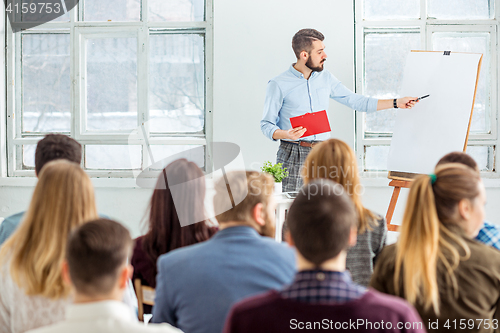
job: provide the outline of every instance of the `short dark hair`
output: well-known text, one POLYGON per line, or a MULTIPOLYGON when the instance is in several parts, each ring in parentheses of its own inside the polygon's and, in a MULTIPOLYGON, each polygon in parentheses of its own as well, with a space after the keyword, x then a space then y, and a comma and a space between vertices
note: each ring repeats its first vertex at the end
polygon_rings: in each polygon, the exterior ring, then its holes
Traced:
POLYGON ((463 164, 475 170, 475 171, 479 171, 478 165, 477 164, 475 160, 469 155, 465 153, 461 152, 451 152, 442 157, 438 162, 436 166, 449 163, 458 163, 463 164))
POLYGON ((120 269, 126 262, 131 253, 133 243, 129 231, 119 223, 108 219, 98 219, 85 223, 73 231, 68 240, 66 258, 68 263, 70 276, 73 284, 78 292, 90 296, 94 296, 105 295, 111 292, 116 283, 120 273, 120 269))
POLYGON ((293 240, 298 251, 309 261, 318 266, 327 260, 334 258, 343 250, 347 249, 349 245, 349 238, 352 228, 356 228, 358 219, 353 202, 345 192, 342 186, 330 180, 322 179, 316 179, 301 188, 288 213, 287 222, 293 240))
POLYGON ((38 142, 35 153, 35 169, 37 176, 45 164, 53 160, 64 159, 80 164, 82 157, 82 146, 75 140, 65 135, 59 134, 48 134, 43 139, 38 142))
POLYGON ((320 32, 314 29, 301 29, 293 36, 292 41, 292 48, 298 60, 300 57, 300 53, 303 51, 310 53, 313 47, 313 41, 317 40, 322 41, 324 40, 324 35, 320 32))

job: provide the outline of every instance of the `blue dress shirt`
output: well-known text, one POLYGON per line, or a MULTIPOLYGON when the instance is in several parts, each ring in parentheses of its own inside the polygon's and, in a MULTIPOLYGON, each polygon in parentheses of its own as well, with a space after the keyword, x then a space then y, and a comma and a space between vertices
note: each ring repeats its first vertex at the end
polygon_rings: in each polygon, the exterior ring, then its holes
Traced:
MULTIPOLYGON (((274 132, 278 129, 287 130, 291 129, 290 118, 317 111, 328 110, 329 98, 356 110, 365 112, 376 111, 378 100, 374 98, 367 97, 354 93, 343 85, 339 80, 326 70, 319 72, 313 71, 309 79, 305 79, 302 73, 296 70, 293 63, 287 71, 270 80, 267 87, 263 117, 260 123, 261 129, 265 136, 274 141, 272 137, 274 132)), ((320 141, 330 139, 330 133, 322 133, 306 137, 302 137, 301 140, 308 141, 320 141)))

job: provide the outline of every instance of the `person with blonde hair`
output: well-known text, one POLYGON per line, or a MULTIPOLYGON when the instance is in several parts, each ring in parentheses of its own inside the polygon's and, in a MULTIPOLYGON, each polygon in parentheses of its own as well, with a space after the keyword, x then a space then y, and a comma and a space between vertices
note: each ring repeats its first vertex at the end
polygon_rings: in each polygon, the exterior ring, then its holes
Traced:
POLYGON ((306 184, 315 179, 330 179, 341 185, 352 200, 356 210, 358 218, 358 235, 356 244, 348 250, 346 266, 352 276, 353 281, 358 284, 365 286, 369 284, 375 261, 385 244, 387 233, 387 227, 384 218, 367 209, 363 206, 361 197, 363 189, 359 179, 359 176, 355 153, 345 142, 337 139, 329 139, 316 146, 307 157, 302 170, 302 176, 306 184))
POLYGON ((18 333, 54 323, 64 319, 65 308, 70 302, 70 287, 64 283, 61 271, 61 266, 64 260, 67 238, 72 230, 86 221, 98 218, 93 187, 90 179, 78 164, 64 160, 48 162, 42 169, 29 207, 22 222, 15 232, 0 249, 0 332, 18 333))
POLYGON ((467 332, 491 332, 499 328, 498 317, 498 305, 500 301, 500 253, 495 249, 473 240, 479 231, 484 220, 484 207, 486 200, 485 189, 478 172, 462 164, 451 163, 438 166, 434 174, 418 176, 413 182, 407 202, 401 227, 401 233, 397 243, 386 247, 379 257, 370 285, 381 292, 402 297, 414 305, 428 328, 434 332, 445 332, 467 330, 467 332))

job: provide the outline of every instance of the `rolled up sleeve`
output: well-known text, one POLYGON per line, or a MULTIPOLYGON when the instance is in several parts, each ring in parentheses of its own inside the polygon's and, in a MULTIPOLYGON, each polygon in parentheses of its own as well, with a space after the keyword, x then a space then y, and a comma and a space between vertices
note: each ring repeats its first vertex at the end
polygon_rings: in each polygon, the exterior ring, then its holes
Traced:
POLYGON ((338 80, 332 84, 332 87, 330 97, 338 102, 351 108, 358 111, 368 112, 372 112, 377 110, 378 99, 357 94, 353 92, 346 87, 338 80))
POLYGON ((280 129, 277 125, 279 118, 279 113, 282 106, 283 100, 283 96, 281 90, 278 85, 275 81, 271 80, 267 85, 263 116, 261 122, 260 121, 261 130, 266 137, 273 141, 278 141, 273 138, 273 134, 276 130, 280 129))

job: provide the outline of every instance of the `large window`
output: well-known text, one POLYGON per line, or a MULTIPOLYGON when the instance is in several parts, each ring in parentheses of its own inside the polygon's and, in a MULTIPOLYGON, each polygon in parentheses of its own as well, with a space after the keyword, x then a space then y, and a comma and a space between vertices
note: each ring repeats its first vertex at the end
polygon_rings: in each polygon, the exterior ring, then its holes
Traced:
MULTIPOLYGON (((357 92, 381 99, 389 99, 400 97, 399 90, 407 54, 412 50, 451 50, 461 52, 483 53, 483 59, 476 97, 467 151, 478 163, 485 176, 496 176, 495 155, 498 142, 498 98, 499 94, 498 77, 498 14, 499 0, 404 0, 397 3, 385 0, 356 0, 356 84, 357 92)), ((357 113, 356 124, 358 158, 365 172, 385 172, 387 168, 387 158, 397 110, 385 110, 369 114, 357 113)))
POLYGON ((168 156, 197 147, 205 147, 205 165, 210 165, 209 148, 212 136, 212 82, 212 0, 80 0, 77 6, 64 15, 48 23, 14 34, 8 26, 7 39, 7 123, 8 176, 33 176, 35 143, 46 134, 55 132, 70 135, 84 146, 83 167, 94 177, 127 177, 168 156))

